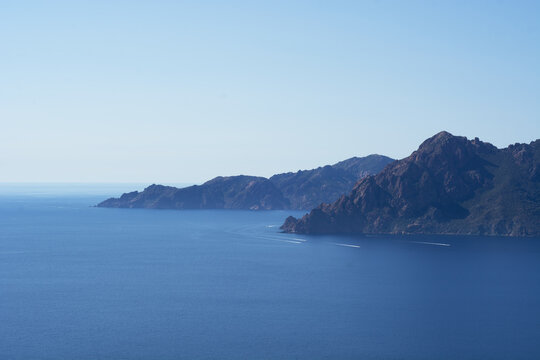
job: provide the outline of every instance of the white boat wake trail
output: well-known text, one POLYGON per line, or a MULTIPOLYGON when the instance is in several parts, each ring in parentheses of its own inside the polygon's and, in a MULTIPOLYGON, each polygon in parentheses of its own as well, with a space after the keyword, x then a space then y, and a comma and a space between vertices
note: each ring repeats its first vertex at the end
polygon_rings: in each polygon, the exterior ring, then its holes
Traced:
POLYGON ((265 236, 256 236, 255 238, 257 239, 274 241, 285 242, 295 244, 301 244, 307 240, 305 240, 296 238, 288 239, 281 238, 277 237, 265 236))
POLYGON ((442 246, 449 247, 452 245, 445 243, 428 242, 416 241, 408 241, 411 243, 425 244, 429 245, 442 246))
POLYGON ((358 248, 360 248, 360 246, 358 245, 349 244, 339 243, 334 243, 335 245, 347 247, 358 248))

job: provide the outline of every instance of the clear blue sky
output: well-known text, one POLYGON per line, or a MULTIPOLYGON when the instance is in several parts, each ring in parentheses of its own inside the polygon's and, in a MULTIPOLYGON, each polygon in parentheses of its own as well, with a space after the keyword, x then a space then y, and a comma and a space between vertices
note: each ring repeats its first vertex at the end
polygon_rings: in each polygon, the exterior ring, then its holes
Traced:
POLYGON ((0 181, 143 182, 199 182, 217 175, 248 174, 266 176, 279 172, 310 168, 351 157, 377 153, 399 158, 407 156, 423 140, 441 130, 489 141, 500 147, 517 142, 529 142, 540 137, 540 2, 514 1, 214 1, 17 1, 0 1, 0 181))

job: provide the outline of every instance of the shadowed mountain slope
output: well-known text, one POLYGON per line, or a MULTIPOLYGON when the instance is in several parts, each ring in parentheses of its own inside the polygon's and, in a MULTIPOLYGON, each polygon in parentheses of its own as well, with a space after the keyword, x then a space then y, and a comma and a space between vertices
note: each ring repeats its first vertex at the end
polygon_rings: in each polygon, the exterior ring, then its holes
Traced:
POLYGON ((447 132, 441 132, 426 141, 407 158, 394 162, 376 175, 362 178, 349 195, 343 196, 332 204, 322 204, 300 219, 289 217, 282 226, 283 231, 301 233, 412 233, 441 234, 524 235, 540 236, 540 139, 528 144, 517 144, 501 149, 477 139, 454 136, 447 132))
POLYGON ((250 209, 254 210, 261 209, 281 209, 289 207, 289 202, 273 184, 267 178, 247 176, 236 176, 232 177, 217 177, 199 186, 196 185, 184 188, 178 188, 160 185, 151 185, 141 192, 133 192, 124 194, 118 199, 112 198, 100 203, 99 207, 151 208, 158 209, 250 209))
POLYGON ((243 176, 217 177, 201 185, 180 188, 158 185, 152 185, 140 192, 133 192, 124 194, 119 198, 112 198, 104 201, 97 206, 102 207, 139 208, 178 209, 246 209, 257 210, 288 209, 310 209, 324 202, 331 202, 339 198, 343 194, 350 192, 354 185, 361 177, 376 173, 393 160, 387 157, 379 155, 371 155, 363 158, 354 157, 331 166, 320 167, 315 169, 275 175, 268 179, 263 177, 243 176))
POLYGON ((358 180, 368 175, 372 175, 377 173, 394 160, 385 156, 379 155, 370 155, 362 158, 354 157, 337 163, 333 165, 329 165, 315 169, 274 175, 270 179, 283 193, 286 198, 290 200, 292 209, 311 209, 322 203, 329 203, 334 201, 351 190, 358 180))

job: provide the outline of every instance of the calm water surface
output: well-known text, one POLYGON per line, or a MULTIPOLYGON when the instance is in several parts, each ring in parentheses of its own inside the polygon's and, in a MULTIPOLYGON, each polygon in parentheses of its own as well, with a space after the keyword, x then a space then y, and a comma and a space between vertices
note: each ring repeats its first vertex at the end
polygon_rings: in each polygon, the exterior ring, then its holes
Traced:
POLYGON ((33 192, 9 189, 0 193, 0 359, 398 359, 540 359, 540 239, 460 237, 315 237, 281 234, 277 228, 286 216, 302 214, 283 211, 254 212, 242 211, 184 211, 105 209, 90 207, 109 195, 106 190, 49 191, 33 192))

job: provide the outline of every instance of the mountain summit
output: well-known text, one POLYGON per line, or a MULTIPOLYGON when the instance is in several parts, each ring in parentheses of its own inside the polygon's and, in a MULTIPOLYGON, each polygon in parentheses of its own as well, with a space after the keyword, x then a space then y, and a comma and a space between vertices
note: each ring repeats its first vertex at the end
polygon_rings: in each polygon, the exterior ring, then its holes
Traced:
POLYGON ((322 204, 300 219, 289 217, 282 226, 283 231, 299 233, 402 233, 508 235, 518 236, 540 235, 540 139, 528 144, 515 144, 503 149, 499 149, 476 138, 472 140, 443 131, 424 141, 416 151, 406 158, 392 163, 377 175, 365 177, 359 181, 349 195, 343 196, 332 204, 322 204))

